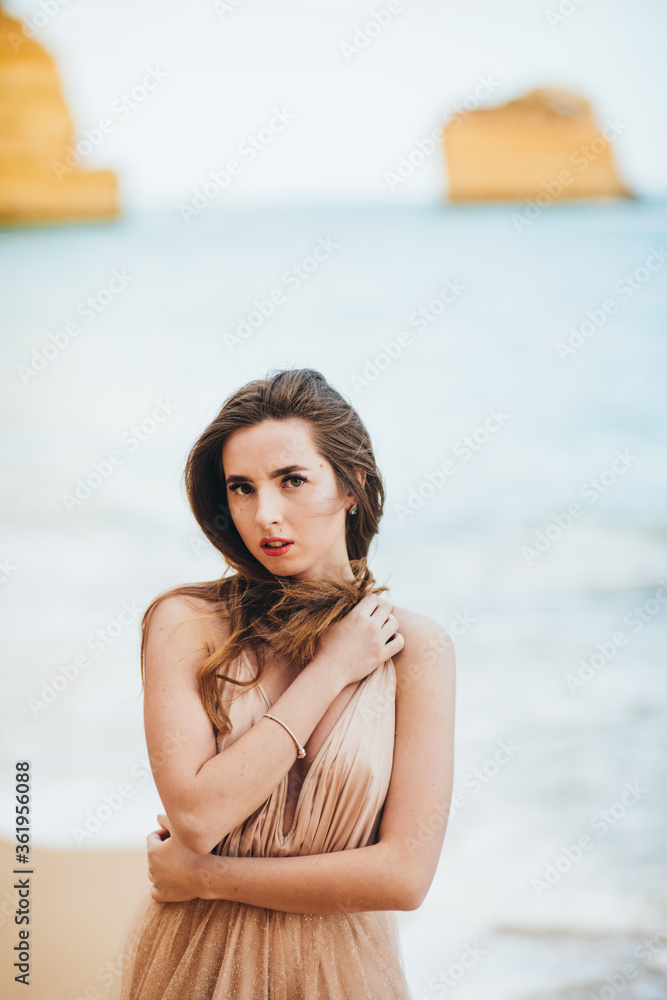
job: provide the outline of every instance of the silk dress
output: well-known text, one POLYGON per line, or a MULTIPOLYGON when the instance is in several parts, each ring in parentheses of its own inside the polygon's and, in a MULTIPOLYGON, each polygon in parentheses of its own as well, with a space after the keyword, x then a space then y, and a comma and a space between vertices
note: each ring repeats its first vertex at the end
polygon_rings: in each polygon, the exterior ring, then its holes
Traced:
MULTIPOLYGON (((405 975, 395 912, 389 910, 323 914, 291 913, 223 899, 164 903, 155 902, 149 892, 136 906, 125 932, 122 949, 122 974, 112 1000, 324 1000, 413 1000, 405 975)), ((211 854, 241 857, 275 857, 309 855, 360 848, 375 843, 391 775, 394 745, 396 676, 393 662, 390 658, 361 681, 310 766, 301 785, 290 830, 284 831, 289 775, 285 774, 267 800, 218 843, 211 854)), ((229 698, 223 689, 222 699, 233 726, 232 732, 217 742, 220 753, 271 710, 271 702, 261 684, 243 690, 229 684, 229 698)), ((226 668, 226 673, 246 680, 256 674, 245 652, 226 668)))

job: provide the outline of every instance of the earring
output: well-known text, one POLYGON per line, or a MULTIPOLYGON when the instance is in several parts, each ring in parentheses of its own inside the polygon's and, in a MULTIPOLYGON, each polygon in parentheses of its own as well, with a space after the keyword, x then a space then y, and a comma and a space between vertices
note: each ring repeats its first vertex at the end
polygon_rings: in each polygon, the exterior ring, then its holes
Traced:
POLYGON ((356 514, 357 512, 358 507, 355 503, 353 507, 349 509, 349 513, 352 515, 356 514))

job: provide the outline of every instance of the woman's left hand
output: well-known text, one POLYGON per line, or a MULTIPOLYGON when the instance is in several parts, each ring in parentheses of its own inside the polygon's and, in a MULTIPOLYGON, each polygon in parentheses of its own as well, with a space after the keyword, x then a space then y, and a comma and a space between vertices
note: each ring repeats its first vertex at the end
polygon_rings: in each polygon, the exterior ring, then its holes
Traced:
POLYGON ((150 880, 152 884, 151 896, 160 903, 189 901, 198 897, 200 856, 186 849, 175 837, 171 828, 171 823, 166 814, 158 814, 157 818, 161 826, 158 830, 151 832, 147 838, 148 870, 150 880))

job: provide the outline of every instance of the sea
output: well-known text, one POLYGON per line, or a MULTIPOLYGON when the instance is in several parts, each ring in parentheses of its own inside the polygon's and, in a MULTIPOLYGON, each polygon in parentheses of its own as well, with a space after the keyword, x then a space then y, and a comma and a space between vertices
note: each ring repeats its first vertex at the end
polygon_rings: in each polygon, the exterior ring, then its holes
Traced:
MULTIPOLYGON (((656 1000, 667 996, 667 661, 667 202, 633 199, 595 203, 398 206, 219 206, 128 214, 109 222, 6 228, 0 234, 4 514, 0 577, 5 613, 1 742, 5 773, 16 759, 32 763, 34 843, 61 848, 142 847, 162 808, 149 770, 143 731, 139 649, 141 613, 156 594, 176 584, 217 578, 226 568, 189 513, 182 478, 188 450, 231 392, 246 382, 291 366, 317 368, 355 406, 369 430, 387 491, 384 517, 369 554, 370 567, 395 604, 430 616, 451 632, 457 664, 454 794, 439 865, 422 907, 397 913, 406 974, 415 999, 498 1000, 656 1000)), ((14 837, 8 781, 2 791, 0 837, 14 837)), ((436 810, 418 837, 440 835, 444 819, 436 810)))

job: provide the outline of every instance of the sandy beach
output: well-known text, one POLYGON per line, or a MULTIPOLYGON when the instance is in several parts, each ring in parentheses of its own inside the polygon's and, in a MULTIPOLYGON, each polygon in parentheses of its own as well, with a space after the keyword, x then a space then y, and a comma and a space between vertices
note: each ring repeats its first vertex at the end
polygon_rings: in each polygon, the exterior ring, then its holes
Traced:
POLYGON ((2 866, 1 947, 0 961, 2 969, 0 992, 4 1000, 30 996, 31 1000, 106 1000, 110 987, 121 971, 120 942, 133 907, 149 886, 145 852, 137 850, 55 850, 35 847, 32 851, 29 940, 31 955, 28 991, 14 980, 19 927, 14 922, 18 891, 12 887, 15 879, 27 877, 13 874, 14 846, 5 839, 0 843, 0 857, 2 866))

